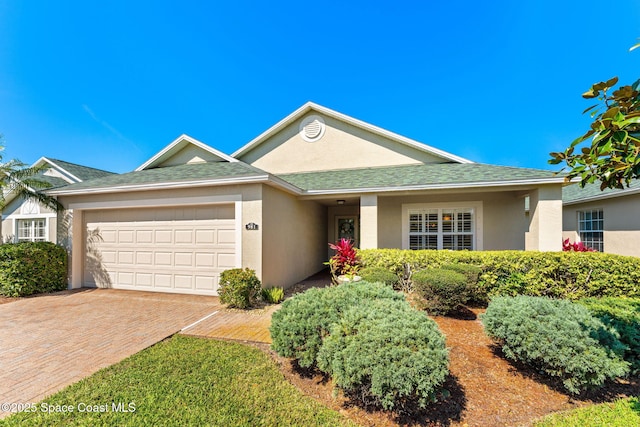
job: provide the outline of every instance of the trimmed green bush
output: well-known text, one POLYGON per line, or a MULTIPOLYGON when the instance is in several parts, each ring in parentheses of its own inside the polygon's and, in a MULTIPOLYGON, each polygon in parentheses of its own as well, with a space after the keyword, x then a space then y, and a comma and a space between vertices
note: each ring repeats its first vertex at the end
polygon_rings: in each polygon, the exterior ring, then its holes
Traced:
POLYGON ((426 309, 433 314, 447 314, 453 311, 465 303, 469 298, 467 279, 465 275, 449 269, 427 269, 414 274, 412 278, 415 292, 426 301, 426 309))
POLYGON ((261 283, 255 274, 255 271, 248 268, 243 269, 238 268, 223 271, 220 276, 220 285, 218 292, 221 302, 229 306, 243 309, 252 306, 257 296, 260 295, 261 287, 261 283))
POLYGON ((464 275, 467 280, 467 295, 469 300, 484 304, 488 302, 488 296, 483 288, 478 287, 478 282, 483 271, 481 267, 475 265, 459 263, 453 264, 444 264, 441 268, 455 271, 464 275))
POLYGON ((389 270, 383 268, 377 267, 368 267, 360 270, 358 274, 364 280, 368 282, 373 283, 379 282, 395 288, 399 281, 399 277, 394 273, 389 270))
POLYGON ((0 245, 0 294, 5 296, 16 297, 63 290, 67 288, 67 253, 65 249, 50 242, 24 242, 22 243, 12 243, 0 245))
POLYGON ((271 304, 277 304, 281 302, 284 298, 284 289, 280 287, 272 287, 268 288, 262 288, 262 296, 263 300, 271 304))
POLYGON ((397 274, 402 274, 404 265, 408 264, 413 272, 431 268, 439 268, 447 264, 470 264, 480 266, 483 271, 478 284, 479 288, 490 296, 499 295, 520 295, 545 296, 575 300, 587 297, 640 297, 640 258, 595 252, 578 253, 574 252, 497 251, 455 251, 380 249, 358 250, 363 267, 379 267, 387 269, 397 274))
POLYGON ((505 356, 512 360, 527 363, 547 375, 561 379, 566 390, 576 394, 588 388, 601 386, 606 380, 627 375, 629 371, 629 363, 624 361, 621 357, 625 347, 618 339, 616 332, 608 328, 599 320, 592 316, 585 307, 566 300, 557 300, 541 297, 519 296, 515 297, 497 297, 492 300, 481 319, 487 333, 492 338, 500 343, 505 356))
POLYGON ((282 307, 272 315, 270 330, 272 341, 272 349, 282 356, 296 359, 301 367, 315 367, 317 354, 325 336, 327 336, 332 325, 338 321, 344 311, 351 307, 372 299, 388 299, 400 301, 404 301, 404 296, 383 284, 359 281, 326 288, 312 288, 283 302, 282 307))
POLYGON ((404 301, 381 299, 350 307, 344 312, 342 318, 331 328, 330 335, 326 337, 318 355, 318 367, 334 379, 336 386, 344 390, 346 395, 353 397, 365 403, 392 409, 405 406, 409 402, 416 402, 422 407, 434 400, 436 392, 448 374, 448 353, 445 346, 445 340, 434 321, 412 308, 404 301))
POLYGON ((606 325, 616 330, 619 335, 619 339, 627 348, 624 353, 624 359, 631 364, 632 373, 636 374, 640 373, 640 299, 606 297, 608 298, 590 298, 577 301, 580 304, 586 307, 592 314, 598 318, 606 325))

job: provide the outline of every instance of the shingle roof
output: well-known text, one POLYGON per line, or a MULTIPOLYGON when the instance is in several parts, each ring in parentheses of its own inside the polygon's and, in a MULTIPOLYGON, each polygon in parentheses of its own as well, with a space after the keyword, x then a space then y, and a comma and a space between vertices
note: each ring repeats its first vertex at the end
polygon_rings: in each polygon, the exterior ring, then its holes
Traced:
POLYGON ((344 170, 283 174, 278 177, 304 190, 316 192, 334 190, 405 187, 418 186, 439 186, 490 183, 498 184, 521 181, 536 180, 558 181, 563 178, 551 171, 534 169, 510 167, 471 163, 471 164, 444 163, 440 164, 425 164, 344 170))
POLYGON ((151 184, 174 183, 203 180, 227 179, 267 175, 265 172, 242 162, 213 162, 209 163, 187 164, 175 166, 151 169, 107 176, 69 185, 59 190, 69 191, 132 186, 151 184))
POLYGON ((576 203, 593 199, 601 198, 622 196, 632 191, 636 192, 636 191, 640 190, 640 180, 630 182, 629 188, 621 189, 606 189, 601 192, 599 183, 588 184, 583 188, 578 184, 569 185, 564 187, 562 197, 563 203, 576 203))
POLYGON ((80 165, 52 158, 48 160, 50 160, 57 165, 61 167, 70 173, 83 181, 107 176, 114 175, 114 173, 103 170, 98 169, 80 165))

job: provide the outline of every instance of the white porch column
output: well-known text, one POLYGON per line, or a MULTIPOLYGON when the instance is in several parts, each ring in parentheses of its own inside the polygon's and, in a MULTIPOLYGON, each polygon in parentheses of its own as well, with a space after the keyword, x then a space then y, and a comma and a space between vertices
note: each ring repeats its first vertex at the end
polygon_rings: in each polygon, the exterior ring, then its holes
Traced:
POLYGON ((548 185, 538 188, 530 193, 530 225, 525 246, 525 250, 552 251, 560 251, 562 247, 562 185, 548 185))
POLYGON ((83 223, 84 211, 75 209, 72 213, 71 228, 70 232, 72 237, 71 242, 71 273, 70 288, 74 289, 82 287, 83 272, 85 253, 85 232, 83 223))
POLYGON ((373 249, 378 247, 378 199, 377 195, 364 195, 360 197, 360 249, 373 249))

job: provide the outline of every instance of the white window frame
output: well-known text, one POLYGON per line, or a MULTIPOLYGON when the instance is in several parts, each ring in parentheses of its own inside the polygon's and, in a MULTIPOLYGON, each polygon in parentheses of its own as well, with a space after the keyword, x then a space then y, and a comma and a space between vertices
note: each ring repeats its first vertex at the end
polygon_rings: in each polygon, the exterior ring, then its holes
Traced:
MULTIPOLYGON (((455 209, 471 209, 472 213, 473 227, 472 225, 473 233, 472 244, 473 250, 483 250, 483 201, 471 201, 467 202, 455 202, 449 203, 445 202, 437 203, 426 203, 402 204, 402 249, 409 249, 410 226, 409 219, 410 212, 424 210, 438 210, 438 221, 441 221, 441 214, 442 210, 455 209)), ((442 248, 442 237, 443 235, 442 228, 440 225, 438 234, 438 248, 442 248)))
POLYGON ((601 252, 604 252, 604 208, 594 208, 590 209, 579 210, 576 212, 577 218, 577 233, 580 240, 582 242, 588 247, 595 249, 601 252), (601 239, 595 244, 598 246, 594 246, 595 239, 583 239, 583 233, 600 233, 601 239), (590 220, 582 219, 580 218, 587 213, 592 213, 590 220), (590 229, 582 229, 582 226, 588 223, 591 225, 590 229), (593 213, 595 212, 599 213, 599 218, 593 219, 593 213), (601 228, 594 228, 594 224, 596 225, 601 223, 601 228))
POLYGON ((33 216, 35 217, 17 218, 15 220, 15 226, 16 230, 15 237, 16 242, 36 242, 49 241, 49 221, 47 217, 43 216, 33 216), (22 222, 29 222, 30 237, 25 239, 20 237, 20 228, 22 222), (44 221, 44 236, 41 238, 36 238, 35 235, 36 227, 35 225, 37 221, 44 221))

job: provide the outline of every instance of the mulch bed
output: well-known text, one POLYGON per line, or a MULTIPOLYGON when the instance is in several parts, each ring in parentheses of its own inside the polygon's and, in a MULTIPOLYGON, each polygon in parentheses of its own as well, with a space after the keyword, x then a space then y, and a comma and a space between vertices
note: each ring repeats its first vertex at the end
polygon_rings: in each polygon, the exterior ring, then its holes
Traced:
POLYGON ((485 334, 477 316, 485 310, 473 308, 462 311, 454 317, 433 317, 447 339, 447 345, 450 350, 450 375, 444 386, 450 395, 425 409, 417 409, 407 413, 398 413, 364 408, 355 404, 341 394, 335 395, 330 379, 315 371, 303 370, 290 360, 277 356, 264 345, 259 347, 271 354, 278 363, 282 372, 287 379, 305 393, 363 426, 384 426, 403 425, 426 426, 529 426, 536 419, 552 412, 568 410, 594 403, 614 400, 618 398, 640 394, 640 382, 637 378, 630 381, 612 382, 596 392, 586 393, 576 397, 563 392, 560 383, 543 378, 530 368, 511 363, 502 357, 500 351, 485 334))

